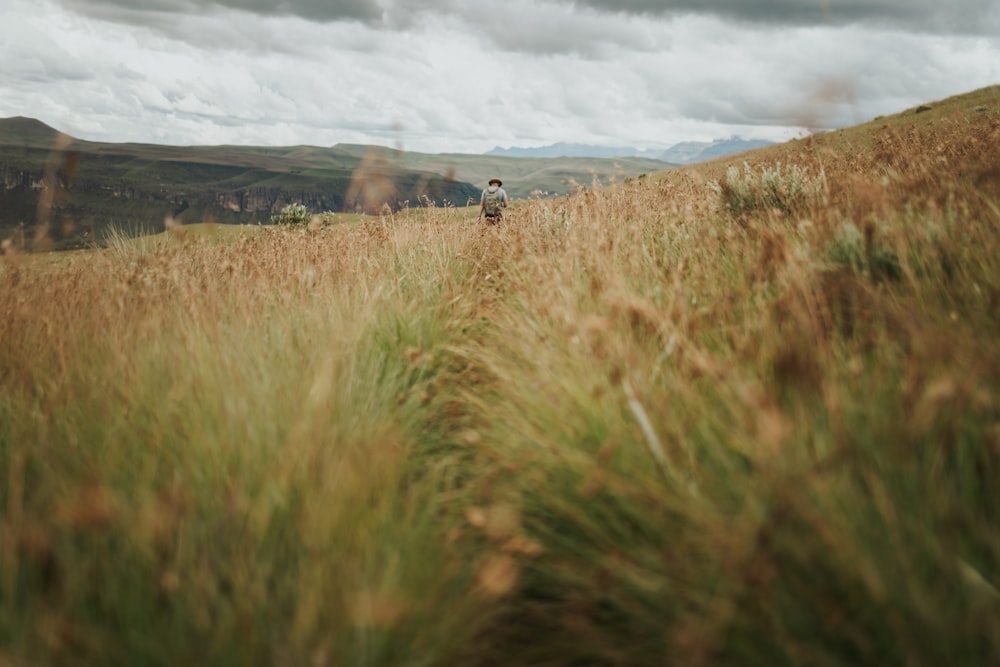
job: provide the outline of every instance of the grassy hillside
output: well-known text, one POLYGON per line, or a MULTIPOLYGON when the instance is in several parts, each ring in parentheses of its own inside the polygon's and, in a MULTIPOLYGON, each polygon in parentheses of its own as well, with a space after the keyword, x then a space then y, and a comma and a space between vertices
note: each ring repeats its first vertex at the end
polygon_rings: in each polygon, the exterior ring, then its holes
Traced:
POLYGON ((378 211, 384 204, 397 209, 433 204, 463 206, 476 199, 490 177, 501 174, 513 199, 546 197, 662 169, 665 163, 649 160, 562 159, 539 160, 467 155, 430 155, 364 146, 309 147, 177 146, 86 142, 74 139, 34 119, 17 117, 0 120, 0 240, 26 237, 34 250, 84 247, 106 235, 109 222, 119 227, 160 231, 168 218, 187 224, 206 222, 254 224, 266 223, 288 203, 303 204, 313 212, 378 211))
MULTIPOLYGON (((265 224, 287 204, 304 204, 314 212, 367 210, 410 205, 464 203, 480 193, 477 187, 425 171, 381 162, 366 168, 366 162, 339 152, 297 147, 278 149, 229 147, 180 147, 80 142, 64 136, 45 146, 38 122, 13 122, 12 127, 25 130, 25 144, 2 144, 4 133, 0 131, 0 240, 23 235, 30 250, 60 249, 86 246, 105 235, 109 226, 156 231, 163 230, 167 218, 186 224, 210 221, 220 223, 265 224)), ((0 121, 0 129, 10 124, 0 121)))
POLYGON ((987 665, 1000 663, 1000 347, 1000 88, 993 87, 833 133, 547 201, 521 201, 500 227, 480 227, 467 209, 436 207, 362 218, 320 229, 228 229, 233 235, 175 233, 87 252, 0 256, 0 663, 7 665, 177 664, 282 665, 987 665))

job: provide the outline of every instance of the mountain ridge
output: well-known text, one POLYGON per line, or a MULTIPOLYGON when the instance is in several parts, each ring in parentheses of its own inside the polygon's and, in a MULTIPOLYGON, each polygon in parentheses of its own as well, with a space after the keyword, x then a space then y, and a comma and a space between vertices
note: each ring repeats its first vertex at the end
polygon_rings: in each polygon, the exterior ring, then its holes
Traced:
POLYGON ((609 147, 593 145, 561 142, 539 147, 494 147, 485 155, 530 158, 579 157, 608 158, 639 158, 656 160, 671 165, 686 165, 773 145, 775 142, 757 139, 745 139, 735 136, 724 139, 719 139, 709 142, 686 141, 675 144, 665 149, 641 149, 633 147, 609 147))
POLYGON ((19 230, 45 225, 56 249, 82 246, 98 236, 110 224, 161 232, 168 219, 185 224, 210 220, 220 223, 265 224, 287 204, 302 204, 311 212, 370 212, 431 204, 438 206, 464 206, 477 203, 481 189, 491 177, 500 176, 513 199, 560 196, 595 183, 604 184, 669 168, 668 163, 642 158, 520 158, 466 154, 426 154, 368 145, 340 144, 331 147, 307 146, 175 146, 164 144, 95 142, 77 139, 30 117, 0 118, 0 240, 19 230), (40 224, 39 206, 44 192, 51 193, 51 206, 40 224))
POLYGON ((28 145, 32 146, 45 144, 51 146, 61 137, 68 136, 38 119, 24 116, 15 116, 6 118, 0 118, 0 142, 8 143, 16 141, 23 145, 28 145))

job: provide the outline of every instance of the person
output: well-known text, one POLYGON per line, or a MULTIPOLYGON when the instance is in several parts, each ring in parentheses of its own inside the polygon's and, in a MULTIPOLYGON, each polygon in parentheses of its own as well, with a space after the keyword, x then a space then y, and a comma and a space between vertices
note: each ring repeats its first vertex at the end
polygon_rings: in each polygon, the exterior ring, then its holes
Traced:
POLYGON ((503 209, 507 207, 509 203, 509 199, 506 192, 502 187, 502 182, 500 178, 493 177, 489 182, 487 188, 482 191, 480 202, 479 220, 481 220, 485 214, 487 224, 498 224, 503 218, 503 209))

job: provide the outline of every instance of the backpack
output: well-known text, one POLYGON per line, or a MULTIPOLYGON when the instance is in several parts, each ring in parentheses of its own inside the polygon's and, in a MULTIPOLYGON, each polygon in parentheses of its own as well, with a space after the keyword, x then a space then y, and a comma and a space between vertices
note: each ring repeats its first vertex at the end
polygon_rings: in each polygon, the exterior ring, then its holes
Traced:
POLYGON ((498 217, 501 213, 501 207, 500 188, 494 189, 487 189, 487 190, 484 196, 484 211, 487 217, 498 217))

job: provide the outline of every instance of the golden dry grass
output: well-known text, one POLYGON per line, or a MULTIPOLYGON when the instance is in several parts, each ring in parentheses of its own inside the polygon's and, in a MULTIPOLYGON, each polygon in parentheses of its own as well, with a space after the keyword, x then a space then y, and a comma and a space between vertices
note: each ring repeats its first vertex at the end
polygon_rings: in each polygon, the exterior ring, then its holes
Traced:
POLYGON ((190 237, 55 257, 6 256, 0 267, 0 660, 13 664, 768 664, 988 664, 1000 659, 1000 502, 994 488, 1000 468, 1000 254, 999 91, 992 88, 855 128, 548 201, 519 202, 499 229, 476 226, 471 209, 427 208, 314 230, 265 229, 222 242, 190 237))

